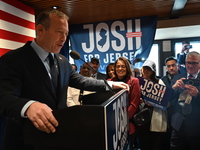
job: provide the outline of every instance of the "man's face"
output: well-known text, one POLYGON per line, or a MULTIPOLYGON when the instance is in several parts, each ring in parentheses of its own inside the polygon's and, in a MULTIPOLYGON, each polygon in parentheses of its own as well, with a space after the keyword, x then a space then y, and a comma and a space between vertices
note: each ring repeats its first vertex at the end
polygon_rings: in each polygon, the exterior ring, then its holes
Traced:
POLYGON ((50 15, 50 27, 47 29, 45 29, 43 25, 39 24, 37 27, 37 31, 38 37, 37 35, 36 41, 45 51, 53 53, 59 53, 61 48, 62 48, 66 40, 68 33, 68 24, 67 20, 63 18, 59 18, 58 16, 54 15, 50 15))
POLYGON ((80 70, 80 74, 84 76, 89 77, 91 76, 91 69, 87 64, 83 64, 82 68, 80 70))
POLYGON ((96 71, 98 71, 98 69, 100 65, 97 61, 92 61, 91 64, 92 68, 96 71))
POLYGON ((188 55, 186 59, 186 69, 189 74, 196 74, 198 71, 200 67, 200 62, 199 64, 200 59, 198 55, 188 55))
POLYGON ((178 68, 177 64, 175 60, 171 60, 166 63, 168 73, 171 75, 179 74, 178 73, 178 68))

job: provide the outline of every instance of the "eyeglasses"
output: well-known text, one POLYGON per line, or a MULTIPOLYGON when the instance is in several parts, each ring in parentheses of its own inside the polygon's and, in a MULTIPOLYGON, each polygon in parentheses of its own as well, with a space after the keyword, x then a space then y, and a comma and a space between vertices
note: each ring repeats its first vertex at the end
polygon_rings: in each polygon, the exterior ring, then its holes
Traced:
POLYGON ((199 64, 199 62, 184 62, 188 65, 195 65, 199 64))

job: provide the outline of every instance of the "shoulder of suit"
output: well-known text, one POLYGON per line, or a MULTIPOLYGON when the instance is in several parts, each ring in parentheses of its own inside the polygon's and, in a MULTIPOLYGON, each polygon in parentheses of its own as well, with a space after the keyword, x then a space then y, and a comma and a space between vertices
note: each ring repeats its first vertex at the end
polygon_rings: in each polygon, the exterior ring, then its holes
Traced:
POLYGON ((54 54, 56 55, 58 59, 66 61, 68 61, 68 60, 64 55, 60 54, 54 54))
POLYGON ((25 55, 33 52, 34 54, 34 51, 32 47, 30 45, 31 42, 30 41, 28 42, 21 47, 18 48, 14 50, 12 50, 3 55, 1 58, 5 58, 4 57, 7 59, 11 58, 12 60, 13 58, 14 56, 16 61, 18 58, 20 61, 21 57, 25 57, 25 55))

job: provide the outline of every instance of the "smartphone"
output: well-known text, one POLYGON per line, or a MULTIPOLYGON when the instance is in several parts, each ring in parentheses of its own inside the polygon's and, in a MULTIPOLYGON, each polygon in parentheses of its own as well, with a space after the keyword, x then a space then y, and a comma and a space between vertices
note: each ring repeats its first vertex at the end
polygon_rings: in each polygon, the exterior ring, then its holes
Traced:
POLYGON ((199 86, 200 84, 200 83, 199 79, 184 79, 186 80, 182 80, 184 84, 189 84, 195 86, 199 86))

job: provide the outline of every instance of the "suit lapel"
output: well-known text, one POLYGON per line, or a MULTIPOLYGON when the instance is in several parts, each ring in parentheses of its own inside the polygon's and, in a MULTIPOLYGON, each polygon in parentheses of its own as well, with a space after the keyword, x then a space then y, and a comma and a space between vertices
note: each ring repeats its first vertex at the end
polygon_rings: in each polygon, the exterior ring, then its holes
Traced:
POLYGON ((57 97, 58 101, 57 105, 59 106, 57 106, 60 110, 60 108, 64 108, 66 107, 66 97, 63 97, 64 94, 63 93, 67 91, 62 91, 64 90, 62 89, 67 90, 65 87, 65 81, 67 77, 66 76, 66 70, 67 66, 66 62, 67 63, 64 59, 63 57, 62 57, 58 54, 55 55, 55 56, 57 60, 58 64, 59 72, 58 82, 57 91, 57 97), (63 100, 64 98, 65 100, 63 100))
POLYGON ((30 68, 31 66, 34 71, 33 72, 34 74, 33 75, 38 77, 38 80, 42 80, 40 81, 43 82, 46 86, 49 91, 53 96, 55 99, 56 97, 56 96, 53 90, 52 84, 51 83, 50 78, 43 63, 39 57, 30 45, 29 44, 30 49, 25 52, 29 53, 28 56, 33 56, 29 58, 30 57, 26 57, 28 60, 25 62, 29 62, 30 68))
POLYGON ((198 79, 200 79, 200 73, 198 73, 197 78, 198 79))
POLYGON ((64 65, 63 62, 63 58, 57 54, 55 54, 56 59, 57 59, 59 71, 59 75, 58 79, 59 77, 58 82, 58 89, 59 89, 63 86, 64 76, 64 67, 63 69, 64 65))

